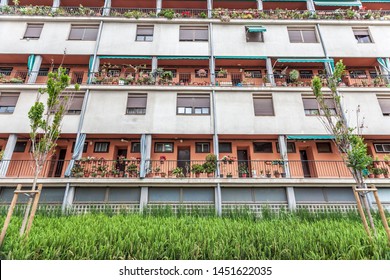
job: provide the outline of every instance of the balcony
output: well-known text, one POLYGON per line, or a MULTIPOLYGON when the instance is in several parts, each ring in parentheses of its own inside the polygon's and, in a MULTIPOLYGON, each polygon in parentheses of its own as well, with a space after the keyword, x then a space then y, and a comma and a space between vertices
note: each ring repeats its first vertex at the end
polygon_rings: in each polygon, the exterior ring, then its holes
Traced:
MULTIPOLYGON (((342 161, 310 160, 292 160, 284 162, 280 160, 250 160, 246 161, 228 160, 220 160, 215 163, 210 164, 203 160, 194 161, 158 160, 150 160, 146 162, 147 171, 146 178, 175 178, 204 179, 216 177, 215 168, 218 163, 220 170, 220 178, 229 179, 243 179, 247 178, 266 179, 286 178, 286 170, 284 170, 285 163, 288 167, 291 179, 300 179, 321 178, 325 179, 338 178, 352 178, 350 172, 342 161)), ((118 160, 109 160, 95 158, 91 157, 76 161, 72 169, 71 176, 73 178, 93 179, 104 178, 139 178, 141 162, 139 158, 134 158, 118 160)), ((33 178, 33 166, 34 162, 31 160, 2 160, 0 165, 8 165, 8 171, 5 178, 33 178)), ((46 162, 39 177, 42 178, 64 178, 65 171, 68 166, 70 161, 66 160, 52 160, 46 162)), ((388 174, 390 169, 390 165, 388 161, 377 161, 369 170, 369 178, 388 178, 388 174)))

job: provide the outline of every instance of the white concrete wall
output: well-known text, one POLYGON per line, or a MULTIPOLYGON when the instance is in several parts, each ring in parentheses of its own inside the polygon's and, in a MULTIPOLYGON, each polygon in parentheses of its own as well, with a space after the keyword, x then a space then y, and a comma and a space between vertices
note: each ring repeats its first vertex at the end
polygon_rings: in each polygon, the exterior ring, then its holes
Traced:
POLYGON ((282 93, 284 92, 273 93, 273 100, 275 116, 255 116, 254 112, 253 97, 252 93, 246 92, 236 92, 234 93, 218 93, 216 98, 217 104, 216 110, 218 114, 218 132, 221 134, 301 134, 325 134, 326 132, 318 118, 314 116, 305 116, 301 93, 282 93))
POLYGON ((96 41, 90 41, 68 40, 71 27, 71 23, 61 22, 45 22, 39 39, 35 40, 30 39, 30 40, 23 39, 27 26, 27 22, 19 21, 15 21, 9 22, 5 21, 1 21, 0 26, 0 38, 2 38, 0 45, 0 53, 21 54, 63 54, 65 49, 67 54, 93 54, 96 41))
MULTIPOLYGON (((321 25, 321 31, 329 57, 388 57, 390 52, 390 26, 368 26, 373 43, 358 43, 356 40, 351 26, 342 25, 338 26, 334 25, 321 25)), ((352 26, 356 28, 360 26, 352 26)))
MULTIPOLYGON (((209 56, 209 51, 208 42, 179 42, 179 36, 180 24, 154 24, 154 29, 153 42, 142 42, 136 41, 136 36, 137 24, 133 23, 105 23, 103 29, 101 41, 99 48, 99 54, 114 55, 112 54, 133 55, 190 55, 194 56, 198 55, 205 56, 209 56), (113 34, 118 34, 114 36, 113 34)), ((151 25, 149 24, 140 22, 139 25, 151 25)), ((203 24, 202 26, 208 26, 203 24)))
POLYGON ((230 55, 255 56, 288 57, 302 57, 306 56, 311 57, 323 57, 324 55, 321 45, 321 43, 290 43, 287 28, 285 25, 263 25, 267 30, 264 34, 264 42, 246 42, 245 25, 214 24, 213 29, 214 52, 216 56, 230 55))
MULTIPOLYGON (((30 125, 28 117, 28 113, 31 107, 36 100, 36 96, 37 91, 31 90, 18 91, 12 90, 5 90, 7 91, 0 90, 3 92, 21 92, 19 97, 13 114, 0 114, 0 133, 30 133, 30 125)), ((78 115, 68 115, 64 117, 62 129, 62 133, 73 133, 77 132, 77 127, 79 122, 80 116, 78 115)), ((45 104, 48 95, 44 95, 41 100, 45 104)))
POLYGON ((126 115, 126 110, 128 91, 122 91, 105 92, 101 91, 92 91, 90 97, 90 101, 87 108, 86 116, 83 128, 83 133, 111 133, 115 134, 122 133, 150 133, 197 134, 211 134, 211 116, 176 116, 176 99, 177 93, 172 91, 162 92, 148 92, 146 115, 126 115))

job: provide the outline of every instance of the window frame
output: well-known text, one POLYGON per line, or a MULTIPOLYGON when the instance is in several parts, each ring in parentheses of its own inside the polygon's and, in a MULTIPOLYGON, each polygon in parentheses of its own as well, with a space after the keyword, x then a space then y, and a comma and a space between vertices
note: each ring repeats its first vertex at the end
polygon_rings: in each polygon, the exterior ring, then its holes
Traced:
MULTIPOLYGON (((287 153, 296 153, 297 151, 296 152, 296 147, 295 142, 287 142, 287 153), (292 149, 289 149, 289 145, 290 147, 292 149)), ((277 153, 280 153, 279 142, 276 142, 276 149, 277 153)))
POLYGON ((155 142, 154 145, 154 153, 174 153, 174 142, 155 142), (165 150, 165 145, 171 145, 172 149, 173 150, 169 151, 165 150), (158 151, 157 148, 158 145, 162 145, 162 147, 163 147, 161 151, 158 151))
POLYGON ((153 42, 154 34, 154 25, 137 25, 136 31, 136 35, 135 40, 137 42, 153 42), (139 31, 147 29, 147 28, 151 28, 152 29, 152 33, 151 35, 147 34, 139 34, 139 31), (137 39, 140 37, 144 38, 141 40, 137 39), (146 38, 151 38, 151 40, 146 40, 146 38))
POLYGON ((388 112, 386 111, 385 113, 383 110, 382 103, 381 105, 381 100, 387 100, 390 104, 390 99, 389 97, 377 96, 378 104, 381 110, 382 116, 387 117, 389 117, 390 116, 390 110, 389 109, 386 110, 389 110, 388 112))
POLYGON ((370 44, 374 43, 374 41, 372 37, 372 35, 368 27, 352 27, 352 29, 354 37, 358 44, 370 44), (367 32, 367 35, 359 35, 355 33, 355 31, 360 32, 364 31, 367 32), (360 39, 368 38, 368 42, 363 41, 365 40, 360 40, 360 39), (366 36, 364 37, 358 37, 360 36, 366 36))
MULTIPOLYGON (((307 97, 303 96, 302 99, 302 103, 304 108, 304 112, 305 116, 310 116, 308 117, 317 116, 324 116, 324 113, 322 109, 321 109, 319 104, 316 98, 307 97), (305 109, 304 99, 311 99, 316 100, 317 104, 317 109, 305 109), (314 110, 318 111, 318 114, 308 114, 307 111, 314 111, 314 110)), ((334 112, 330 115, 334 116, 338 113, 337 112, 336 104, 334 104, 334 108, 329 108, 334 110, 330 112, 334 112)), ((325 95, 324 99, 327 99, 332 100, 332 98, 327 98, 325 95)))
POLYGON ((315 26, 311 27, 295 27, 291 26, 293 27, 287 27, 288 35, 290 44, 291 43, 301 43, 310 44, 319 43, 319 37, 317 33, 317 30, 315 26), (315 42, 305 42, 303 31, 312 31, 314 32, 315 42), (299 31, 300 33, 301 41, 299 42, 292 42, 291 40, 290 31, 299 31))
POLYGON ((250 32, 248 32, 248 26, 245 26, 245 32, 246 42, 249 43, 264 43, 264 32, 253 32, 254 35, 258 35, 260 37, 258 38, 248 38, 250 37, 248 36, 253 34, 250 32), (257 39, 259 40, 254 40, 257 39), (249 39, 251 40, 248 40, 249 39))
POLYGON ((128 93, 127 98, 126 108, 126 112, 125 115, 146 115, 147 107, 147 103, 148 95, 143 93, 128 93), (145 99, 145 107, 128 107, 129 98, 132 98, 141 98, 145 99), (132 112, 130 112, 130 110, 135 110, 132 112))
POLYGON ((66 40, 73 41, 95 41, 97 40, 97 36, 99 28, 99 25, 91 25, 75 24, 71 24, 71 27, 69 32, 68 39, 66 40), (84 28, 83 34, 81 38, 71 39, 70 37, 72 33, 72 29, 74 28, 78 29, 83 28, 84 28), (96 38, 92 40, 93 39, 84 39, 86 34, 86 30, 88 29, 96 29, 96 38))
POLYGON ((94 148, 93 152, 96 153, 109 153, 110 146, 110 142, 108 141, 97 141, 95 142, 94 143, 94 148), (105 151, 101 151, 99 150, 98 152, 97 147, 98 144, 107 144, 107 147, 105 151))
POLYGON ((270 117, 275 116, 275 109, 273 100, 273 96, 271 95, 257 96, 259 95, 253 95, 253 100, 254 116, 257 117, 270 117), (271 101, 272 110, 272 114, 256 114, 256 108, 255 101, 256 99, 269 100, 271 101))
POLYGON ((140 153, 140 142, 131 142, 131 153, 140 153), (138 144, 138 150, 135 148, 138 144))
POLYGON ((17 141, 14 148, 13 153, 24 153, 26 149, 28 142, 26 141, 17 141), (23 151, 21 148, 20 150, 20 145, 23 145, 23 151), (19 147, 18 145, 19 143, 19 147))
POLYGON ((270 154, 268 153, 273 153, 273 146, 272 141, 264 141, 260 142, 253 142, 253 152, 256 153, 265 153, 270 154), (257 150, 256 145, 260 145, 258 144, 270 144, 271 150, 269 151, 258 151, 258 148, 257 150))
POLYGON ((376 153, 390 153, 390 142, 381 142, 377 143, 373 143, 374 148, 376 153), (388 144, 389 148, 387 152, 384 147, 385 145, 387 146, 388 144), (377 146, 382 146, 382 151, 378 150, 377 146))
POLYGON ((210 142, 196 142, 195 145, 195 153, 210 153, 210 142), (204 148, 206 145, 207 149, 205 150, 204 148), (200 147, 201 148, 199 152, 198 147, 200 147))
POLYGON ((218 148, 220 153, 232 153, 232 142, 219 142, 218 144, 218 148), (229 147, 229 149, 225 150, 221 149, 222 144, 223 145, 228 145, 229 147))
MULTIPOLYGON (((82 153, 86 153, 88 149, 88 142, 84 142, 83 150, 82 153)), ((71 153, 75 152, 74 151, 75 145, 76 142, 74 141, 71 148, 71 153)))
POLYGON ((19 100, 20 94, 21 93, 11 92, 0 92, 0 100, 1 102, 1 97, 5 95, 7 97, 12 97, 14 94, 16 98, 16 101, 14 105, 15 106, 6 105, 8 106, 1 106, 0 104, 0 115, 3 114, 7 114, 9 115, 14 113, 19 100), (4 112, 1 111, 4 110, 4 112), (6 109, 1 109, 4 108, 6 109))
POLYGON ((177 94, 176 99, 176 115, 185 116, 185 115, 196 116, 210 116, 211 114, 211 104, 210 106, 211 99, 210 94, 177 94), (189 99, 204 98, 208 98, 208 107, 200 107, 192 105, 193 106, 178 106, 179 97, 180 98, 189 99), (200 113, 196 113, 197 110, 201 109, 200 113), (181 113, 180 110, 185 110, 181 113), (202 112, 205 110, 206 111, 207 108, 207 112, 202 112))
POLYGON ((187 25, 180 25, 179 28, 179 42, 208 42, 209 40, 209 31, 208 26, 187 25), (207 30, 207 39, 205 40, 196 38, 196 30, 207 30), (186 39, 182 39, 182 33, 181 35, 182 30, 192 30, 192 40, 186 39), (196 29, 197 28, 199 29, 196 29))
POLYGON ((330 142, 316 142, 316 145, 317 153, 333 153, 332 147, 332 143, 330 142), (329 151, 320 151, 319 146, 320 145, 324 145, 324 144, 328 145, 329 149, 329 151))
POLYGON ((23 37, 23 39, 30 40, 36 40, 40 39, 41 34, 44 26, 44 23, 27 23, 27 24, 23 37), (29 27, 33 27, 31 26, 41 26, 39 34, 37 37, 33 37, 29 36, 27 38, 27 33, 29 29, 29 27))

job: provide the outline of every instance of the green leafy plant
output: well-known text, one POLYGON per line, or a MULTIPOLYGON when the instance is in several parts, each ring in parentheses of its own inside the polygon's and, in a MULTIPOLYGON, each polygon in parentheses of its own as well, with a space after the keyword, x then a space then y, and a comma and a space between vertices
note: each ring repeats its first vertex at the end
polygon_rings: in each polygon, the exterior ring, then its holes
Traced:
POLYGON ((290 71, 289 76, 290 82, 294 84, 298 84, 297 83, 299 79, 299 71, 295 69, 294 69, 290 71))
POLYGON ((191 172, 197 174, 203 173, 204 171, 204 169, 202 165, 200 164, 193 164, 191 167, 191 172))
POLYGON ((172 170, 172 174, 176 176, 177 178, 181 178, 184 177, 183 168, 179 167, 177 167, 172 170))

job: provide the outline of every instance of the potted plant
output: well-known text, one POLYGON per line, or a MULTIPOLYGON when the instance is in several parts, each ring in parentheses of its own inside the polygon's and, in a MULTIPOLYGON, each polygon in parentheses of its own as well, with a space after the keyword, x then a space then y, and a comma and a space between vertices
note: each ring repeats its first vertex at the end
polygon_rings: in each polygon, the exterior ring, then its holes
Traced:
POLYGON ((246 178, 249 172, 248 169, 247 165, 244 163, 240 163, 238 169, 238 171, 242 178, 246 178))
POLYGON ((160 174, 162 178, 165 178, 167 174, 165 172, 161 172, 160 174))
POLYGON ((129 164, 126 169, 127 173, 128 171, 129 177, 137 177, 138 169, 137 165, 133 163, 131 164, 129 164))
POLYGON ((386 164, 389 165, 390 161, 390 155, 386 154, 383 159, 386 164))
POLYGON ((227 178, 232 178, 233 177, 231 172, 230 171, 227 175, 227 178))
POLYGON ((198 76, 201 77, 207 77, 207 71, 204 69, 199 69, 197 72, 198 76))
POLYGON ((217 73, 217 77, 224 78, 222 77, 226 77, 227 73, 227 71, 228 70, 224 69, 221 68, 217 73))
POLYGON ((377 156, 373 162, 374 169, 375 168, 379 167, 380 162, 378 157, 377 156))
POLYGON ((181 167, 177 167, 172 170, 172 174, 176 176, 176 178, 183 178, 184 176, 183 169, 181 167))
POLYGON ((154 176, 156 177, 160 177, 160 173, 161 169, 158 165, 154 170, 154 176))
POLYGON ((164 164, 165 160, 166 160, 166 156, 160 156, 160 160, 159 158, 160 162, 160 164, 164 164))
POLYGON ((382 168, 382 173, 384 176, 384 178, 389 178, 389 170, 386 168, 382 168))
POLYGON ((203 167, 205 173, 207 173, 207 177, 213 177, 214 173, 216 170, 216 163, 209 161, 205 161, 207 162, 203 163, 202 167, 203 167))
POLYGON ((295 86, 298 82, 299 76, 299 74, 298 70, 294 69, 290 71, 289 75, 290 83, 294 84, 295 86))
POLYGON ((375 177, 375 178, 379 178, 382 176, 380 175, 384 173, 383 172, 382 168, 373 168, 372 171, 375 177))
POLYGON ((260 170, 260 173, 259 178, 265 178, 264 170, 260 170))
POLYGON ((193 164, 191 168, 191 172, 194 173, 196 178, 199 178, 201 173, 205 172, 204 171, 204 169, 202 165, 200 164, 193 164))
POLYGON ((267 178, 271 178, 271 171, 270 170, 266 170, 265 173, 267 178))
POLYGON ((275 178, 280 178, 281 174, 278 170, 275 170, 274 173, 275 178))

